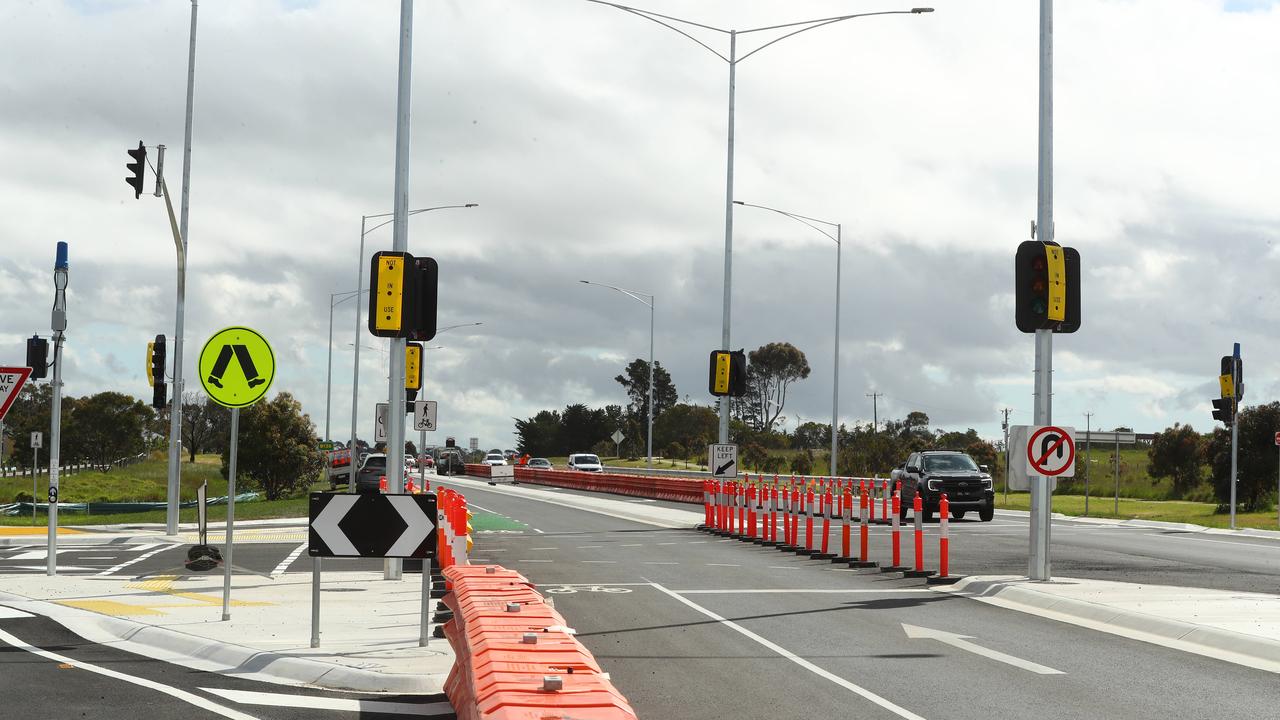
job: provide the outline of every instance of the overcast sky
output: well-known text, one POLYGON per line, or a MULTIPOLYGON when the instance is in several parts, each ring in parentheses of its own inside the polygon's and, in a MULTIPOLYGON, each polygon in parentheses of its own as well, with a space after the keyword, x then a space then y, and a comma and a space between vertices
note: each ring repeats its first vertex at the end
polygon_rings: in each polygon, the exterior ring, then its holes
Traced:
MULTIPOLYGON (((615 374, 648 351, 648 309, 621 294, 577 283, 582 278, 657 295, 656 352, 683 397, 706 404, 707 353, 721 343, 728 65, 687 38, 622 11, 578 0, 422 0, 415 5, 411 206, 479 203, 479 208, 430 212, 410 220, 410 252, 437 257, 441 270, 439 324, 484 323, 439 335, 427 355, 425 397, 439 400, 440 433, 504 448, 514 445, 512 418, 571 403, 626 404, 615 374)), ((783 41, 738 64, 735 198, 844 224, 840 420, 866 423, 877 391, 881 420, 923 409, 936 425, 998 437, 1003 407, 1016 425, 1031 423, 1033 341, 1013 327, 1013 255, 1036 212, 1038 3, 1028 0, 935 0, 936 13, 854 19, 783 41)), ((1055 339, 1055 421, 1155 431, 1179 421, 1207 431, 1219 357, 1243 343, 1248 403, 1280 398, 1280 312, 1275 279, 1280 263, 1280 10, 1274 0, 1071 0, 1056 7, 1056 238, 1083 255, 1083 329, 1055 339)), ((198 389, 194 359, 207 337, 229 324, 256 327, 274 344, 279 368, 272 390, 293 392, 324 434, 330 294, 355 290, 361 216, 392 210, 398 1, 207 1, 199 6, 186 320, 188 390, 198 389)), ((176 197, 181 180, 189 4, 183 1, 6 1, 0 11, 0 361, 22 364, 25 336, 48 333, 55 241, 71 245, 65 391, 74 396, 114 389, 149 399, 143 360, 147 340, 174 333, 175 257, 162 199, 134 197, 123 179, 129 146, 167 144, 166 177, 176 197)), ((734 215, 733 348, 789 341, 806 353, 813 372, 787 397, 786 422, 831 419, 836 246, 816 231, 776 214, 739 207, 734 215)), ((857 12, 910 8, 882 0, 646 0, 646 9, 737 30, 857 12)), ((350 433, 354 309, 350 300, 334 308, 332 436, 350 433)), ((359 427, 369 437, 375 400, 387 397, 385 346, 361 329, 362 362, 359 427)), ((391 249, 390 226, 368 233, 367 250, 391 249)), ((728 35, 692 29, 696 38, 727 54, 728 35)), ((778 35, 739 35, 739 56, 778 35)))

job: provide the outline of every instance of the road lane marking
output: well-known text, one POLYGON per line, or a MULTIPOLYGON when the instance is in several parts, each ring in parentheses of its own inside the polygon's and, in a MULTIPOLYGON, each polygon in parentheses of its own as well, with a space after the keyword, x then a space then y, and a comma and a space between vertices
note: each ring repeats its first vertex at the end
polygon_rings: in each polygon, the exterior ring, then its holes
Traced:
POLYGON ((652 583, 653 587, 700 613, 743 635, 801 667, 850 691, 907 720, 925 720, 924 718, 901 707, 881 696, 869 690, 836 675, 802 658, 742 626, 719 615, 708 609, 657 583, 652 583))
POLYGON ((1232 541, 1214 540, 1197 537, 1187 537, 1176 535, 1152 535, 1152 537, 1163 537, 1167 539, 1182 540, 1187 541, 1250 547, 1262 550, 1274 551, 1276 546, 1257 543, 1240 542, 1232 541))
POLYGON ((76 668, 157 691, 232 720, 258 720, 256 717, 224 706, 202 697, 164 684, 86 663, 32 646, 5 631, 0 630, 0 640, 14 647, 55 662, 71 665, 76 668))
POLYGON ((0 606, 0 619, 10 619, 32 617, 34 616, 32 614, 19 610, 5 606, 0 606))
POLYGON ((203 691, 240 704, 354 712, 425 716, 453 714, 453 709, 447 702, 421 703, 390 702, 382 700, 348 699, 317 696, 303 696, 277 693, 231 690, 216 688, 198 688, 203 691))
POLYGON ((541 530, 537 528, 532 528, 536 533, 541 534, 545 534, 544 531, 541 530))
POLYGON ((301 553, 309 547, 309 542, 301 544, 297 547, 271 571, 270 576, 274 578, 278 577, 285 572, 288 567, 299 557, 301 553))
POLYGON ((712 567, 741 567, 741 565, 737 564, 710 563, 707 563, 707 566, 712 567))
POLYGON ((158 546, 139 556, 129 561, 117 565, 107 570, 97 573, 98 577, 113 575, 123 569, 148 558, 158 553, 171 548, 180 547, 176 545, 162 544, 158 544, 158 546))
POLYGON ((909 639, 931 639, 971 653, 1041 675, 1065 675, 1064 672, 991 649, 985 648, 969 641, 974 637, 901 623, 903 629, 909 639))
POLYGON ((876 589, 797 589, 787 588, 785 589, 718 589, 674 590, 670 591, 681 595, 694 594, 729 594, 733 595, 744 594, 887 594, 910 593, 932 593, 932 590, 925 588, 908 588, 894 589, 890 588, 876 589))

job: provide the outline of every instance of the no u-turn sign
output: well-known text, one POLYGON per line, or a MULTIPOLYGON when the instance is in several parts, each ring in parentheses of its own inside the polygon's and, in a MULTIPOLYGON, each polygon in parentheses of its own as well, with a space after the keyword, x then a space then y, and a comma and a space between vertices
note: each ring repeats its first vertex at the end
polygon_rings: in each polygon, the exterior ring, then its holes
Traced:
POLYGON ((1074 477, 1076 450, 1074 438, 1076 429, 1069 427, 1046 426, 1031 427, 1026 446, 1027 474, 1048 477, 1074 477))

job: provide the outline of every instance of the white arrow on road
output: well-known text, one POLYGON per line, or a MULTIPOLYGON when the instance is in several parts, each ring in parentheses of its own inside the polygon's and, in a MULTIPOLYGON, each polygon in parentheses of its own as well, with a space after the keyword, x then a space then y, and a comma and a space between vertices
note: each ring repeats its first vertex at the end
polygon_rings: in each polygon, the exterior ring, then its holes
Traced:
POLYGON ((1031 672, 1043 675, 1061 675, 1066 673, 1041 665, 977 645, 967 641, 975 638, 952 633, 901 623, 909 639, 932 639, 965 651, 969 652, 1031 672))
POLYGON ((342 556, 361 556, 359 552, 338 525, 358 500, 360 496, 353 494, 333 494, 331 499, 311 526, 335 555, 342 556))
POLYGON ((410 557, 435 528, 435 524, 420 508, 413 496, 405 495, 388 495, 387 499, 397 511, 405 522, 407 527, 397 541, 385 554, 389 557, 410 557))

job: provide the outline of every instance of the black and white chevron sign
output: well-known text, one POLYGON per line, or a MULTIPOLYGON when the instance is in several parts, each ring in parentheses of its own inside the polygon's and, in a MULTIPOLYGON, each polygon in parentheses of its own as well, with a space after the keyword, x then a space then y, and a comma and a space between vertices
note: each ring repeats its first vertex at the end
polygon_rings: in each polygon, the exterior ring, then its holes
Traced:
POLYGON ((316 557, 430 558, 436 555, 436 530, 437 501, 434 493, 410 495, 312 493, 310 497, 309 528, 309 556, 316 557))

